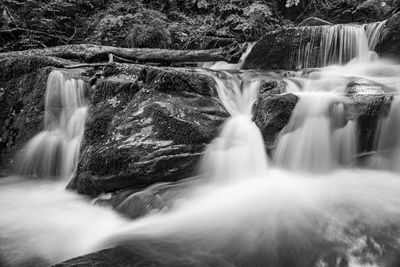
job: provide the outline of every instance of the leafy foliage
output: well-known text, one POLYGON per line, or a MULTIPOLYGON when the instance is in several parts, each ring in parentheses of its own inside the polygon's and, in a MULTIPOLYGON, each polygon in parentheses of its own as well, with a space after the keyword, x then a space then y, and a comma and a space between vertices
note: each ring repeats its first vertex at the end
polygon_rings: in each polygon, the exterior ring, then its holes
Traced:
POLYGON ((286 6, 288 8, 292 6, 297 6, 299 4, 299 0, 287 0, 286 3, 285 7, 286 6))
POLYGON ((110 45, 133 47, 154 47, 179 49, 184 48, 195 48, 204 37, 217 38, 234 38, 241 42, 258 38, 267 30, 280 24, 277 18, 276 3, 282 0, 136 0, 2 0, 0 6, 0 51, 45 47, 69 43, 79 43, 86 42, 110 45), (24 30, 11 34, 2 34, 1 30, 11 30, 16 28, 24 30), (5 11, 5 7, 10 11, 12 21, 5 11))

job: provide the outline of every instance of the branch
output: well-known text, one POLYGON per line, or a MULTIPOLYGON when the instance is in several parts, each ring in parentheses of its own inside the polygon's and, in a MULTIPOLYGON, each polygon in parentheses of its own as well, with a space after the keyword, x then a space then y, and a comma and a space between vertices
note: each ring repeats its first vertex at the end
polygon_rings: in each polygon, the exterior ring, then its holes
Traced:
POLYGON ((0 58, 25 55, 26 56, 46 56, 55 57, 72 60, 78 60, 84 63, 95 63, 107 61, 110 53, 115 59, 125 63, 157 63, 166 64, 186 62, 206 62, 225 61, 229 63, 237 63, 243 53, 243 49, 238 42, 222 48, 205 50, 180 50, 127 48, 86 44, 74 45, 66 45, 41 49, 34 49, 30 50, 0 53, 0 58))
POLYGON ((65 38, 60 36, 53 35, 45 32, 34 30, 27 29, 21 28, 16 28, 8 29, 0 31, 0 36, 4 35, 5 34, 9 34, 14 35, 15 33, 22 32, 26 32, 36 34, 44 35, 49 37, 52 38, 60 40, 62 43, 67 44, 67 42, 65 38))

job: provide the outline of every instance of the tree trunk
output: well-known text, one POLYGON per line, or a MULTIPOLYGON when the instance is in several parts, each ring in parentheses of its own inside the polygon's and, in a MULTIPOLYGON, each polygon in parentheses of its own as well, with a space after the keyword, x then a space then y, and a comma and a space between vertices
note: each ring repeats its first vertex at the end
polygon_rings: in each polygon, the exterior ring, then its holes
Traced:
POLYGON ((225 61, 229 63, 237 63, 241 55, 245 48, 236 43, 222 48, 205 50, 176 50, 158 49, 136 48, 125 48, 106 46, 87 44, 68 45, 53 47, 42 49, 36 49, 20 51, 0 53, 0 59, 16 56, 46 56, 55 57, 89 63, 98 62, 103 62, 108 60, 109 54, 113 54, 117 57, 125 59, 137 63, 143 63, 147 62, 156 63, 165 63, 165 64, 181 62, 204 62, 225 61))

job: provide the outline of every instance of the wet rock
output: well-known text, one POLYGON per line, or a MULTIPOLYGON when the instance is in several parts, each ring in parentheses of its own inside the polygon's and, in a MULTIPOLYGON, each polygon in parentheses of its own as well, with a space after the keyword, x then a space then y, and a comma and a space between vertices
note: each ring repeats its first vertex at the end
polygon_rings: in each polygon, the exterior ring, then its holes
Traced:
POLYGON ((348 110, 349 119, 353 120, 357 120, 358 125, 359 129, 359 148, 361 152, 371 151, 373 148, 375 136, 378 126, 380 119, 387 115, 390 109, 390 105, 393 97, 389 95, 382 95, 360 94, 356 94, 351 96, 352 104, 348 110))
POLYGON ((323 19, 315 17, 310 17, 305 19, 301 22, 300 22, 298 26, 317 26, 328 25, 332 25, 332 23, 323 19))
POLYGON ((382 30, 380 39, 377 45, 377 50, 380 56, 393 60, 400 60, 400 51, 398 48, 400 44, 400 13, 397 13, 388 19, 385 24, 382 30))
POLYGON ((28 57, 16 57, 0 60, 0 67, 2 71, 0 75, 0 176, 4 176, 10 173, 14 156, 17 150, 29 139, 42 129, 42 121, 44 114, 44 99, 47 77, 52 69, 52 61, 46 58, 28 57))
POLYGON ((386 19, 392 10, 392 5, 394 1, 390 0, 386 1, 376 0, 367 0, 358 5, 352 13, 353 20, 356 21, 365 22, 369 22, 378 21, 386 19))
POLYGON ((286 83, 282 80, 267 80, 269 81, 264 81, 261 85, 259 89, 259 96, 262 96, 280 94, 286 92, 286 83))
POLYGON ((267 149, 272 149, 275 143, 275 141, 279 133, 286 125, 289 121, 293 110, 298 100, 298 97, 292 94, 273 95, 267 94, 261 94, 254 108, 254 114, 253 119, 258 127, 259 127, 263 136, 265 143, 267 149))
POLYGON ((243 65, 242 69, 274 69, 289 70, 298 68, 298 64, 297 60, 300 47, 302 43, 310 42, 317 45, 315 45, 316 52, 311 54, 313 58, 310 59, 311 65, 317 65, 318 45, 320 43, 320 37, 311 38, 311 30, 305 27, 294 27, 292 28, 281 29, 266 34, 256 43, 249 54, 246 58, 243 65))
POLYGON ((134 219, 150 214, 167 212, 176 203, 185 198, 190 191, 190 189, 204 181, 201 177, 195 177, 172 183, 158 183, 150 186, 144 189, 132 189, 120 190, 116 192, 103 194, 96 198, 94 202, 97 205, 110 207, 127 217, 134 219))
POLYGON ((392 88, 389 87, 383 84, 363 78, 353 78, 347 85, 345 91, 346 95, 350 95, 359 94, 357 95, 370 94, 381 95, 387 93, 392 94, 396 92, 396 89, 392 88))
POLYGON ((68 260, 62 263, 54 265, 54 267, 109 267, 107 266, 124 267, 156 266, 165 267, 173 266, 180 267, 204 267, 208 266, 219 267, 232 267, 233 265, 221 255, 206 254, 204 251, 191 251, 183 246, 167 242, 159 242, 155 241, 142 244, 136 243, 126 246, 119 246, 115 248, 107 249, 68 260))
POLYGON ((194 171, 206 145, 217 135, 219 126, 228 115, 217 98, 214 82, 209 76, 190 70, 167 68, 129 67, 119 64, 116 71, 108 71, 114 75, 97 80, 92 95, 92 101, 86 125, 84 140, 81 152, 81 157, 76 176, 68 186, 81 193, 94 195, 104 192, 109 192, 129 187, 138 188, 157 182, 174 181, 191 176, 194 171))

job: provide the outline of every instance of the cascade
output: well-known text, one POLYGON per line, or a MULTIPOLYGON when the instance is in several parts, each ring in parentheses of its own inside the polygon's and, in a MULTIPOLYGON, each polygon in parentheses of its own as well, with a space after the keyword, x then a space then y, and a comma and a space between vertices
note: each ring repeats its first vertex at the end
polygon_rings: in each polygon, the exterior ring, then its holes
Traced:
POLYGON ((345 119, 343 100, 336 95, 323 93, 314 93, 310 94, 302 94, 292 114, 292 116, 288 124, 282 132, 282 136, 279 138, 274 155, 274 159, 277 165, 294 170, 302 170, 318 172, 329 171, 336 167, 338 163, 349 164, 356 156, 356 128, 354 122, 347 122, 345 119))
POLYGON ((364 29, 365 29, 369 45, 369 49, 373 51, 374 49, 375 51, 376 46, 379 41, 380 35, 383 28, 386 22, 386 20, 384 21, 377 22, 366 24, 364 25, 364 29))
POLYGON ((259 80, 243 81, 239 75, 235 75, 222 71, 213 75, 216 85, 218 96, 221 101, 231 116, 224 124, 220 134, 208 147, 201 168, 201 173, 207 173, 216 180, 225 181, 239 179, 246 179, 250 174, 255 176, 264 174, 267 169, 267 157, 265 152, 263 139, 259 130, 251 118, 252 114, 252 106, 257 98, 260 84, 259 80))
POLYGON ((330 25, 306 27, 302 28, 302 36, 310 36, 307 40, 301 39, 296 61, 297 68, 321 67, 336 64, 342 65, 353 59, 363 62, 369 61, 372 55, 371 54, 379 40, 380 35, 384 22, 363 25, 330 25))
POLYGON ((85 83, 80 79, 68 78, 61 72, 56 70, 51 72, 47 81, 45 103, 45 107, 44 130, 31 139, 21 151, 18 161, 19 174, 41 177, 68 178, 71 176, 76 167, 79 154, 80 143, 84 132, 84 127, 87 111, 87 103, 85 95, 85 83))
MULTIPOLYGON (((264 73, 248 75, 238 70, 242 64, 228 65, 224 64, 202 65, 215 81, 218 98, 231 116, 223 124, 219 135, 208 145, 200 167, 200 179, 206 178, 207 182, 198 183, 185 194, 185 199, 177 199, 168 211, 154 212, 133 222, 121 218, 107 209, 89 205, 84 199, 64 190, 65 179, 71 176, 76 168, 87 110, 86 90, 84 82, 59 71, 53 71, 49 76, 46 90, 44 130, 27 143, 19 159, 21 176, 59 177, 61 181, 19 180, 13 177, 0 181, 0 213, 6 215, 0 222, 0 240, 11 240, 4 245, 0 243, 0 254, 5 254, 7 263, 23 267, 25 257, 44 257, 48 265, 76 256, 121 244, 136 257, 153 260, 165 266, 185 266, 180 260, 198 258, 201 265, 240 266, 346 266, 372 266, 376 259, 369 255, 367 264, 361 255, 370 245, 383 257, 385 247, 378 244, 379 240, 370 238, 367 233, 376 229, 388 231, 400 224, 399 173, 367 169, 353 169, 357 162, 359 127, 357 121, 349 116, 351 104, 347 86, 352 77, 360 77, 395 88, 399 85, 400 68, 378 58, 371 57, 371 51, 376 45, 383 23, 376 23, 363 26, 345 25, 310 27, 303 29, 311 32, 312 41, 301 45, 298 61, 299 68, 314 67, 315 43, 319 41, 318 68, 311 70, 299 70, 289 77, 279 72, 273 74, 286 82, 286 91, 299 97, 287 125, 281 131, 272 152, 273 162, 269 162, 261 132, 252 120, 253 106, 259 95, 260 80, 268 76, 264 73), (206 261, 206 255, 219 257, 220 261, 206 261), (338 63, 343 66, 327 66, 338 63)), ((376 150, 382 153, 385 168, 398 172, 400 163, 400 97, 395 96, 388 114, 381 120, 375 142, 376 150)))
POLYGON ((383 159, 379 167, 392 170, 399 172, 400 170, 400 96, 395 96, 391 104, 391 107, 388 115, 380 121, 378 128, 376 137, 375 142, 375 146, 377 151, 383 159))

